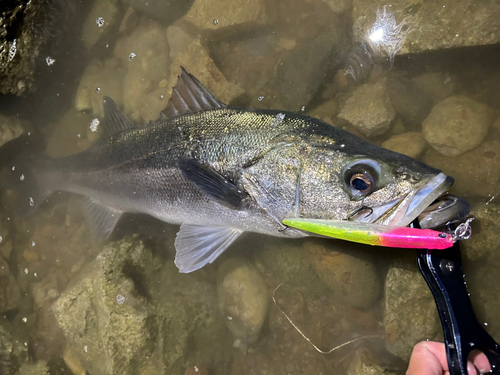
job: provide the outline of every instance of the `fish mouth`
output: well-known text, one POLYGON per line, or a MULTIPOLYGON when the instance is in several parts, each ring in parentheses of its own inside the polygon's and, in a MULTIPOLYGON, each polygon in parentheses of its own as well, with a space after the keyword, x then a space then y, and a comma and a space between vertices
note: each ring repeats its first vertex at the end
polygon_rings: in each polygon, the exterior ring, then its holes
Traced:
POLYGON ((369 212, 357 214, 356 216, 350 219, 357 222, 372 223, 387 225, 398 226, 402 227, 408 225, 416 218, 438 198, 446 192, 452 185, 454 181, 451 177, 447 176, 443 173, 440 173, 431 179, 418 188, 414 190, 401 199, 391 201, 381 205, 367 208, 369 212))

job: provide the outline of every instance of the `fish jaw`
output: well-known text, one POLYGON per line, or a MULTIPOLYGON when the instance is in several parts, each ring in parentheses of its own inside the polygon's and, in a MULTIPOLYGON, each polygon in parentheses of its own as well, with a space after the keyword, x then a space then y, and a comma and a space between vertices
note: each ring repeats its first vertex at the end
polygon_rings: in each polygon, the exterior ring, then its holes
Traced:
POLYGON ((353 220, 359 222, 374 223, 402 227, 409 225, 421 213, 452 186, 454 179, 441 172, 429 180, 423 183, 419 188, 412 191, 401 199, 392 201, 376 207, 370 207, 371 215, 361 216, 353 220))

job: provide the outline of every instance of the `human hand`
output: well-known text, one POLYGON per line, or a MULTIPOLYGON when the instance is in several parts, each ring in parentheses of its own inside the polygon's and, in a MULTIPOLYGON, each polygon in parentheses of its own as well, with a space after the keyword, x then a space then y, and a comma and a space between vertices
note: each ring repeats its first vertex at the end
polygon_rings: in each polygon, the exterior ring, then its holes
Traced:
MULTIPOLYGON (((430 341, 423 341, 415 345, 411 355, 408 369, 405 375, 449 375, 446 353, 444 344, 442 343, 430 341)), ((473 353, 469 359, 467 366, 468 375, 474 375, 487 373, 492 369, 487 358, 483 353, 473 353)))

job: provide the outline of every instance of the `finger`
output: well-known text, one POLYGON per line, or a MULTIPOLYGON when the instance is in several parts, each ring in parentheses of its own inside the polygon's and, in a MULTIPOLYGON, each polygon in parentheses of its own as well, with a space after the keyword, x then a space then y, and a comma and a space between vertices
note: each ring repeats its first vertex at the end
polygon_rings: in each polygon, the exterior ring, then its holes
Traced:
POLYGON ((479 372, 481 374, 487 373, 491 371, 491 366, 485 354, 477 350, 475 350, 470 354, 469 359, 473 364, 475 367, 479 372))
POLYGON ((406 375, 442 375, 444 371, 448 371, 448 368, 444 344, 430 341, 423 341, 414 346, 409 365, 406 375))

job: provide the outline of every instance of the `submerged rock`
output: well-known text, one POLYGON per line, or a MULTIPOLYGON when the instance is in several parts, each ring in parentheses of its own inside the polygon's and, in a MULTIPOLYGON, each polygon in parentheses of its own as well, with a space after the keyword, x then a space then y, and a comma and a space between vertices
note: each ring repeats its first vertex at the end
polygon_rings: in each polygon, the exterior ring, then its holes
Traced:
POLYGON ((23 363, 28 361, 28 348, 23 344, 23 340, 19 337, 14 336, 15 330, 11 322, 8 326, 0 325, 0 374, 13 374, 16 369, 23 363))
POLYGON ((388 131, 392 122, 395 118, 396 114, 387 94, 386 87, 386 80, 381 80, 375 84, 369 83, 360 86, 351 93, 344 105, 341 109, 338 117, 343 119, 349 122, 362 133, 368 137, 373 137, 383 134, 388 131))
POLYGON ((363 348, 356 351, 347 371, 347 375, 396 375, 393 373, 388 371, 381 366, 378 362, 375 356, 366 348, 363 348))
POLYGON ((126 4, 127 4, 138 12, 143 14, 165 25, 170 25, 176 20, 180 18, 189 10, 192 5, 194 0, 187 0, 183 1, 173 0, 150 0, 146 1, 140 0, 121 0, 126 4))
POLYGON ((315 270, 319 277, 328 287, 334 296, 339 298, 349 306, 359 309, 365 309, 372 306, 376 302, 380 295, 382 284, 375 265, 370 258, 368 254, 363 252, 356 248, 357 245, 342 243, 342 251, 336 249, 334 245, 327 247, 318 241, 309 240, 304 243, 304 248, 311 253, 315 270))
POLYGON ((15 374, 16 375, 50 375, 48 366, 47 365, 45 361, 38 361, 38 362, 31 364, 33 363, 23 363, 20 368, 15 374))
POLYGON ((406 262, 397 261, 389 268, 386 279, 384 298, 384 315, 383 319, 386 335, 386 350, 406 361, 409 360, 414 345, 420 341, 428 339, 433 340, 437 339, 441 331, 441 327, 434 300, 430 291, 415 264, 414 255, 411 262, 409 256, 406 262))
POLYGON ((440 169, 449 176, 453 176, 455 180, 453 188, 454 194, 461 196, 473 196, 477 195, 489 198, 494 195, 498 194, 500 183, 500 174, 491 172, 500 170, 500 141, 486 141, 475 149, 464 153, 457 157, 444 157, 433 149, 429 148, 424 155, 424 162, 436 168, 440 169))
POLYGON ((8 311, 16 308, 21 298, 21 291, 19 286, 7 263, 4 259, 0 257, 0 312, 4 313, 8 311))
POLYGON ((402 54, 469 46, 489 45, 500 42, 500 4, 496 2, 484 2, 478 3, 473 0, 457 0, 444 5, 440 3, 416 2, 412 0, 404 0, 396 3, 386 0, 376 2, 369 0, 353 0, 354 35, 356 41, 371 40, 380 48, 388 52, 398 52, 402 54))
POLYGON ((167 36, 170 48, 170 58, 172 70, 169 73, 166 86, 169 88, 167 96, 163 102, 163 110, 166 105, 170 96, 171 91, 171 87, 175 86, 177 79, 181 72, 180 66, 183 66, 188 72, 192 74, 218 99, 224 103, 229 103, 234 99, 243 94, 244 90, 230 80, 226 79, 210 56, 209 52, 200 39, 193 36, 179 26, 172 26, 167 29, 167 36))
POLYGON ((251 24, 252 26, 265 24, 267 20, 267 15, 265 11, 265 0, 259 0, 244 2, 227 2, 215 0, 195 0, 193 4, 185 16, 183 18, 202 30, 211 30, 229 26, 236 27, 239 25, 251 24))
POLYGON ((383 143, 381 146, 388 149, 417 159, 421 157, 426 148, 427 144, 423 135, 419 132, 408 132, 396 135, 395 135, 390 138, 383 143))
POLYGON ((87 48, 91 48, 107 31, 115 26, 119 20, 120 12, 118 0, 95 0, 93 5, 83 25, 82 38, 84 43, 87 48))
POLYGON ((441 154, 447 156, 457 156, 480 145, 486 135, 493 120, 493 110, 485 105, 474 101, 464 96, 456 95, 446 99, 434 106, 431 112, 422 125, 424 135, 428 143, 441 154))
POLYGON ((8 117, 0 114, 0 148, 6 143, 12 140, 17 138, 24 133, 24 128, 19 118, 15 117, 8 117))
POLYGON ((216 347, 196 344, 209 342, 210 338, 223 336, 225 328, 219 316, 215 299, 215 288, 205 281, 201 282, 191 275, 181 275, 170 261, 162 269, 161 260, 153 257, 150 250, 135 237, 130 237, 107 245, 95 260, 86 266, 52 306, 52 310, 69 344, 85 369, 92 374, 134 374, 181 373, 186 363, 200 361, 202 365, 213 365, 217 359, 223 360, 224 356, 220 353, 216 356, 216 347))
POLYGON ((432 100, 434 105, 442 101, 448 97, 453 95, 457 86, 457 82, 454 78, 447 74, 439 72, 433 73, 425 73, 418 76, 412 79, 414 83, 419 89, 427 94, 432 100))
POLYGON ((260 273, 253 265, 242 259, 233 258, 226 261, 219 267, 217 279, 217 292, 219 309, 229 329, 236 338, 234 346, 240 348, 246 352, 247 346, 255 342, 258 338, 263 324, 267 316, 269 301, 269 297, 266 285, 260 273))
MULTIPOLYGON (((487 257, 500 250, 500 244, 498 230, 500 226, 500 207, 494 201, 486 203, 482 202, 472 206, 470 215, 476 219, 471 223, 473 236, 467 241, 462 241, 461 245, 464 258, 474 261, 487 257)), ((494 199, 499 197, 491 197, 494 199)))

